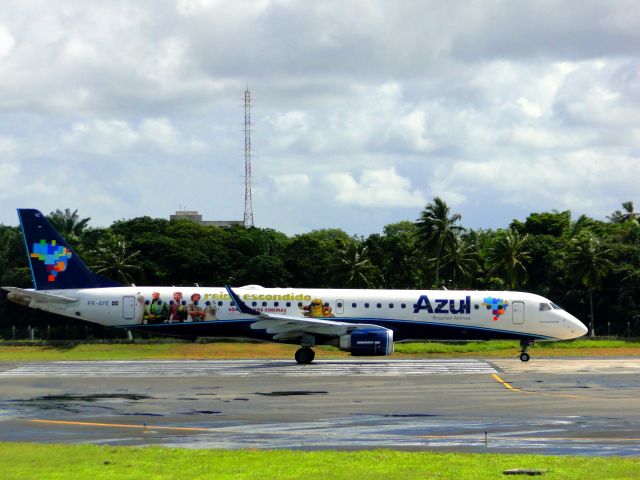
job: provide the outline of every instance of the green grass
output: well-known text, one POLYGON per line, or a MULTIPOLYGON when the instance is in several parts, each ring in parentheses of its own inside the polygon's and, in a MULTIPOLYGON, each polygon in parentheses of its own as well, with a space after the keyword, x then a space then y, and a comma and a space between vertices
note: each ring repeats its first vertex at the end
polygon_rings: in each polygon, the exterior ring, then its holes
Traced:
POLYGON ((516 341, 492 341, 488 342, 470 342, 462 343, 430 342, 400 343, 395 344, 395 351, 399 353, 414 354, 445 354, 468 353, 472 353, 493 352, 505 350, 511 350, 519 348, 519 343, 516 341))
MULTIPOLYGON (((271 343, 243 343, 239 342, 201 343, 163 343, 126 344, 112 344, 104 343, 63 346, 22 345, 16 346, 0 346, 0 361, 122 360, 141 360, 164 359, 170 360, 191 359, 240 359, 253 358, 258 359, 275 358, 292 359, 297 346, 271 343)), ((489 341, 491 342, 441 343, 435 342, 397 343, 394 358, 426 358, 460 356, 497 357, 516 357, 519 350, 518 341, 489 341)), ((540 342, 531 350, 532 356, 607 356, 640 355, 640 342, 629 342, 618 340, 590 340, 586 339, 567 342, 540 342)), ((316 348, 317 358, 345 358, 350 355, 333 347, 320 346, 316 348)))
MULTIPOLYGON (((487 342, 466 342, 458 343, 436 342, 398 343, 395 346, 395 351, 400 353, 415 354, 427 354, 438 353, 442 354, 465 353, 483 353, 510 352, 519 350, 519 341, 489 341, 487 342)), ((601 340, 582 339, 578 340, 550 342, 539 342, 535 344, 534 351, 539 348, 545 350, 549 350, 560 349, 564 351, 574 350, 595 349, 600 349, 603 351, 613 349, 640 349, 640 342, 636 341, 612 340, 601 340)))
POLYGON ((567 349, 576 348, 580 349, 591 348, 640 348, 640 342, 636 341, 614 340, 602 339, 604 340, 586 339, 582 339, 580 340, 576 340, 556 342, 545 342, 539 343, 539 346, 543 348, 563 348, 567 349))
POLYGON ((183 478, 191 480, 202 479, 350 479, 490 479, 503 478, 503 470, 518 468, 546 470, 545 479, 583 480, 596 479, 637 479, 640 474, 640 459, 542 456, 530 455, 466 454, 417 452, 382 450, 344 452, 328 451, 299 452, 284 450, 267 451, 245 450, 198 450, 155 447, 118 447, 87 445, 50 445, 19 443, 0 443, 0 469, 3 480, 21 479, 89 479, 94 480, 120 478, 149 480, 183 478))

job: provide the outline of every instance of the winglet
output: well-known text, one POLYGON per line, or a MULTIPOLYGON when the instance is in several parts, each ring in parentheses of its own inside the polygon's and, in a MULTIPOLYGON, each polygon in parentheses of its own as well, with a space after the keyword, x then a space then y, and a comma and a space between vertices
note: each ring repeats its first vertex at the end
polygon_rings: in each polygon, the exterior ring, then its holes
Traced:
POLYGON ((225 288, 229 294, 231 298, 237 307, 242 313, 257 316, 261 313, 253 309, 246 305, 246 303, 242 300, 240 298, 232 289, 229 285, 225 285, 225 288))

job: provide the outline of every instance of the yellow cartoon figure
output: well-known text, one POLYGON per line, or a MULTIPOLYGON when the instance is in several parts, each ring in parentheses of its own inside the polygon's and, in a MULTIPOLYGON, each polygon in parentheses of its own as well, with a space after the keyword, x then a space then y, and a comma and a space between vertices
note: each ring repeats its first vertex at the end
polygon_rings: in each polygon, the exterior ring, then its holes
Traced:
POLYGON ((333 317, 332 308, 328 304, 324 305, 322 299, 313 299, 308 306, 302 306, 301 308, 305 316, 315 318, 329 317, 333 317))
POLYGON ((303 306, 302 308, 304 315, 310 317, 314 318, 318 318, 323 317, 323 303, 321 299, 313 299, 308 306, 303 306))

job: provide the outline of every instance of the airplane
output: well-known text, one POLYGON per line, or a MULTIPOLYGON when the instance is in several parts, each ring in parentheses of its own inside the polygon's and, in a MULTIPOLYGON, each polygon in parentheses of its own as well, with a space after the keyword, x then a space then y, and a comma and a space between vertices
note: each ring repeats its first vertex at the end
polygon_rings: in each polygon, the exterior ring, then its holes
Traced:
POLYGON ((333 345, 356 356, 381 356, 393 354, 395 342, 405 340, 472 340, 513 339, 521 341, 520 361, 529 361, 528 347, 538 340, 561 340, 577 338, 586 334, 587 329, 582 322, 549 300, 537 294, 513 291, 329 289, 303 288, 266 288, 256 285, 237 287, 155 287, 127 286, 93 273, 54 228, 42 213, 34 209, 17 209, 33 281, 34 288, 3 287, 11 301, 28 307, 107 326, 160 335, 193 338, 203 336, 252 338, 301 345, 294 355, 298 364, 310 364, 315 358, 313 347, 317 345, 333 345))

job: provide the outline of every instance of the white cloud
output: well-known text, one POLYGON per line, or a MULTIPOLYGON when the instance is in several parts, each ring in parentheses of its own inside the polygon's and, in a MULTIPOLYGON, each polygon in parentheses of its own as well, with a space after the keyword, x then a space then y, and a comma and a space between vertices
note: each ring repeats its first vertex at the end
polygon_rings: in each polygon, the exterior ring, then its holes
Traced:
POLYGON ((123 120, 110 120, 96 119, 89 122, 81 122, 75 123, 62 139, 63 148, 73 151, 92 154, 105 155, 136 151, 159 151, 171 154, 191 153, 201 151, 205 147, 204 143, 193 138, 188 139, 179 133, 167 118, 146 118, 136 127, 123 120))
POLYGON ((13 138, 0 136, 0 160, 7 157, 12 156, 16 154, 18 150, 18 145, 15 139, 13 138))
POLYGON ((12 198, 20 184, 19 179, 21 171, 20 165, 13 162, 3 162, 0 156, 0 183, 4 186, 0 190, 0 198, 8 199, 12 198))
POLYGON ((425 201, 423 194, 418 190, 411 190, 411 181, 397 174, 394 168, 383 170, 366 170, 361 173, 360 180, 355 180, 349 173, 332 173, 322 182, 338 203, 342 204, 381 208, 406 207, 412 206, 417 207, 424 205, 425 201))
POLYGON ((8 29, 0 23, 0 61, 9 55, 13 49, 15 45, 15 39, 8 29))
POLYGON ((558 209, 570 209, 576 212, 590 212, 602 216, 606 215, 611 205, 615 204, 620 194, 633 196, 635 179, 640 177, 640 159, 631 157, 599 154, 587 151, 579 151, 556 158, 546 156, 517 161, 510 159, 495 160, 484 162, 456 162, 448 169, 439 169, 433 183, 450 194, 463 196, 466 200, 484 195, 490 196, 493 204, 504 203, 526 208, 532 211, 558 209))
POLYGON ((282 194, 291 194, 298 195, 310 187, 311 183, 311 179, 309 175, 305 174, 284 174, 282 175, 272 176, 271 179, 274 184, 277 193, 282 194))
MULTIPOLYGON (((427 200, 438 194, 464 213, 473 210, 476 225, 504 225, 517 215, 544 208, 571 208, 584 214, 605 215, 637 195, 640 107, 640 11, 623 2, 589 1, 577 8, 564 0, 533 2, 443 2, 356 0, 349 2, 186 0, 154 4, 143 2, 118 3, 26 0, 3 7, 0 31, 0 159, 15 188, 3 189, 3 204, 91 205, 104 223, 134 214, 163 215, 183 204, 214 206, 230 218, 241 218, 243 191, 243 91, 248 82, 252 90, 254 199, 257 223, 294 232, 308 227, 307 219, 323 220, 352 232, 367 233, 382 227, 378 222, 415 218, 427 200), (167 189, 159 199, 156 191, 147 187, 146 175, 156 167, 168 175, 198 177, 203 189, 167 189), (39 175, 53 164, 58 167, 55 175, 39 175), (100 161, 77 161, 94 154, 100 161), (52 189, 51 177, 65 188, 52 189)), ((10 207, 0 211, 0 222, 14 222, 10 207)))

